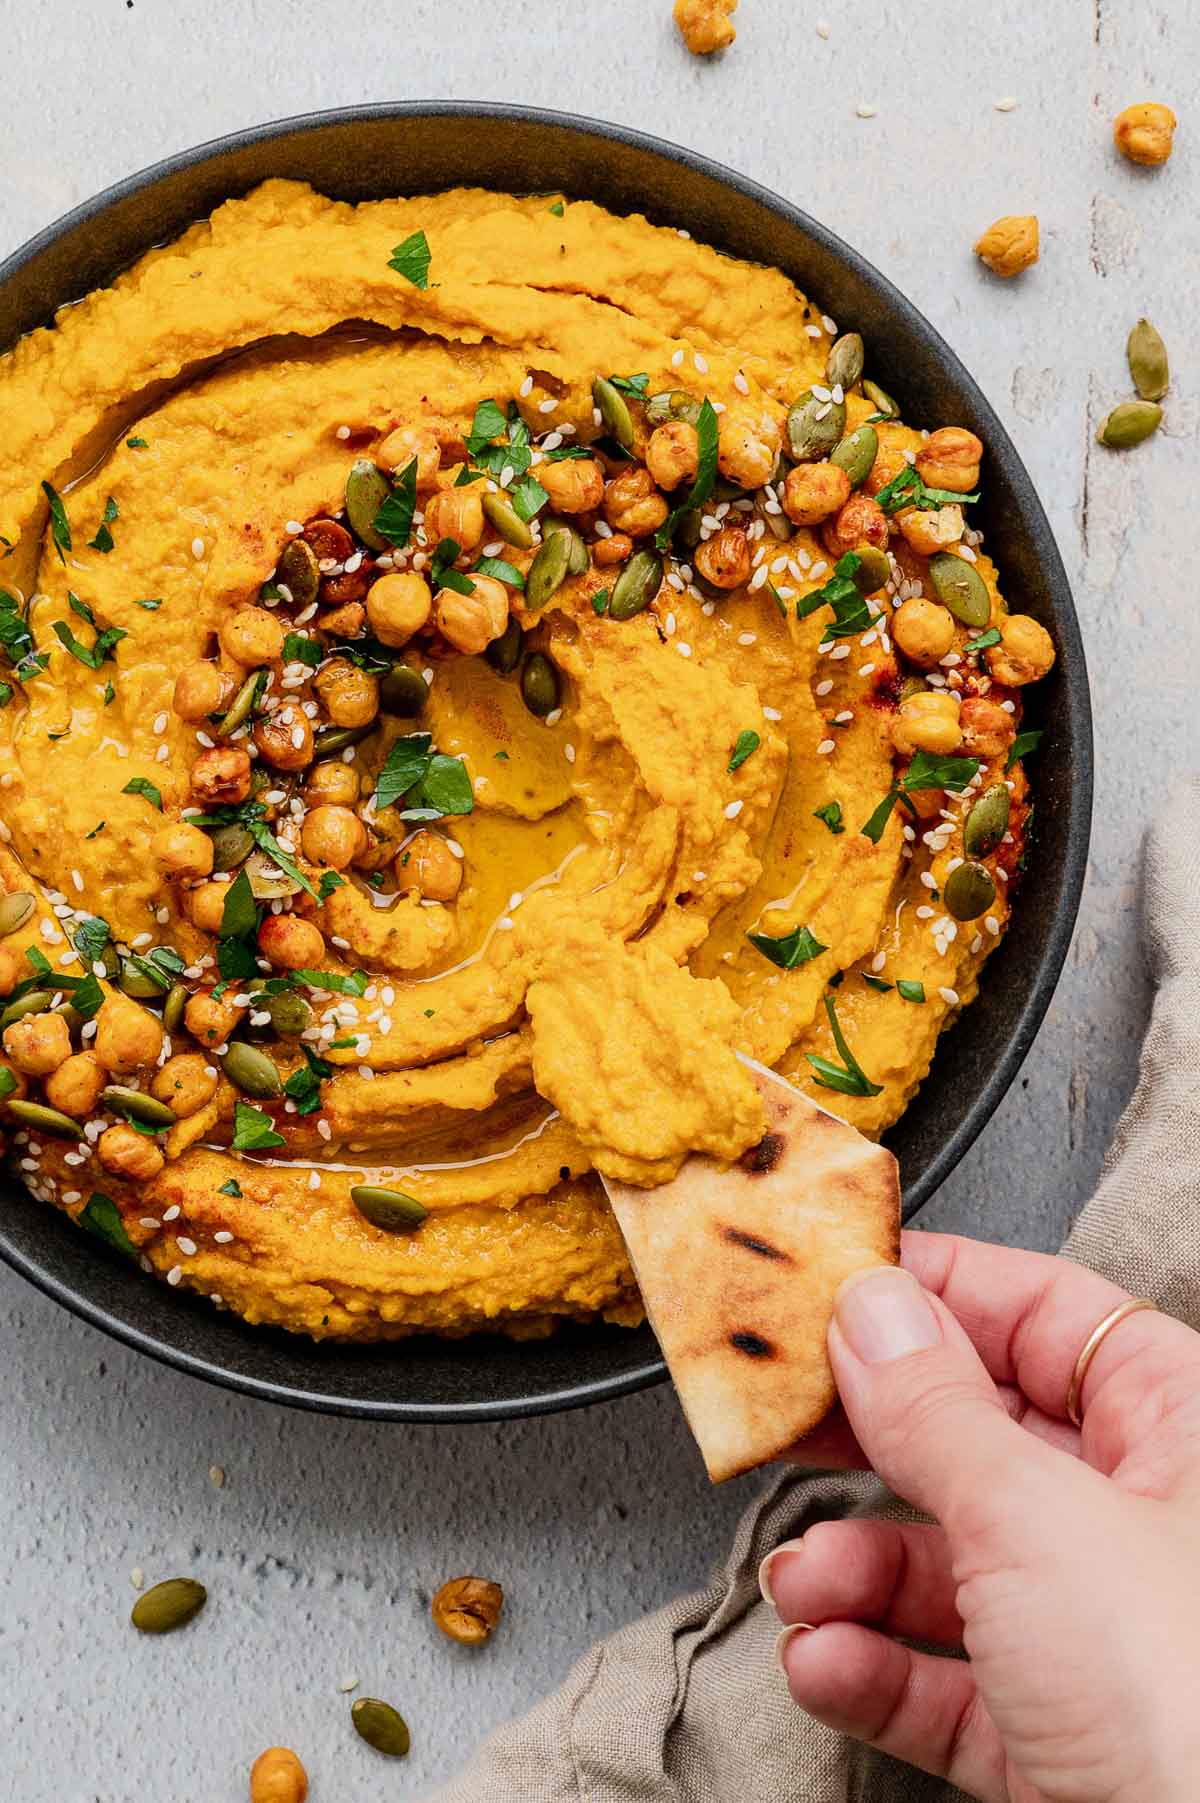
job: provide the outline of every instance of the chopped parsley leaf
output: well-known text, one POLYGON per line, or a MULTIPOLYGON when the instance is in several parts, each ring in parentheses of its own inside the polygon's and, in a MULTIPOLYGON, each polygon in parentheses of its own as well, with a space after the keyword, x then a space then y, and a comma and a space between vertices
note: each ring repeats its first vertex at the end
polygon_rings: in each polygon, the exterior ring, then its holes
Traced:
POLYGON ((219 1186, 218 1193, 234 1197, 241 1198, 243 1193, 236 1179, 231 1178, 219 1186))
POLYGON ((709 498, 716 480, 719 430, 718 417, 706 395, 697 418, 698 454, 697 475, 687 496, 680 506, 674 509, 655 536, 656 547, 660 550, 667 550, 676 525, 684 513, 699 507, 709 498))
POLYGON ((833 800, 814 811, 814 817, 820 819, 835 836, 844 832, 843 814, 840 802, 833 800))
POLYGON ((924 510, 934 510, 948 504, 966 505, 980 500, 979 492, 967 494, 927 487, 914 465, 907 465, 874 497, 884 513, 890 515, 910 506, 924 510))
POLYGON ((760 933, 747 933, 747 939, 763 956, 781 969, 790 970, 817 957, 829 949, 818 941, 807 926, 798 926, 786 935, 775 937, 760 933))
POLYGON ((74 1218, 79 1226, 117 1251, 131 1258, 136 1256, 136 1250, 126 1230, 119 1210, 111 1198, 101 1192, 93 1192, 88 1201, 74 1218))
POLYGON ((142 796, 161 812, 163 807, 161 791, 148 779, 140 777, 134 777, 123 788, 121 792, 125 794, 133 794, 142 796))
POLYGON ((118 508, 114 498, 110 495, 106 502, 101 524, 94 538, 88 542, 89 547, 105 554, 111 552, 114 547, 114 540, 110 529, 111 523, 119 517, 118 508))
POLYGON ((515 566, 503 559, 487 556, 480 558, 472 573, 494 578, 507 585, 523 590, 525 585, 525 577, 515 566))
POLYGON ((604 615, 608 610, 610 599, 610 592, 609 588, 603 588, 592 595, 591 604, 594 612, 599 616, 604 615))
POLYGON ((915 980, 899 979, 896 985, 897 994, 908 1003, 921 1004, 925 1002, 926 996, 923 983, 915 980))
POLYGON ((409 543, 416 503, 416 483, 417 461, 414 456, 399 474, 392 492, 382 503, 373 520, 374 530, 394 546, 403 547, 409 543))
POLYGON ((63 500, 56 489, 47 481, 43 480, 41 486, 49 504, 51 533, 60 562, 65 562, 65 553, 72 549, 72 535, 70 523, 63 500))
POLYGON ((282 655, 284 663, 299 662, 311 668, 317 668, 323 659, 323 649, 318 641, 300 633, 288 632, 284 640, 282 655))
POLYGON ((964 645, 964 651, 968 653, 981 651, 1000 643, 1001 635, 997 628, 990 628, 977 638, 969 641, 964 645))
POLYGON ((430 583, 435 592, 441 588, 449 588, 458 593, 468 595, 473 594, 473 584, 468 576, 453 569, 454 562, 461 553, 461 546, 453 539, 447 537, 440 540, 435 550, 429 569, 430 583))
POLYGON ((519 518, 527 523, 549 502, 549 494, 532 474, 525 474, 509 491, 510 501, 519 518))
POLYGON ((360 997, 364 994, 368 980, 365 971, 356 969, 349 976, 305 968, 298 968, 292 974, 297 983, 349 996, 360 997))
POLYGON ((625 396, 637 399, 644 397, 649 385, 649 376, 644 372, 627 377, 616 374, 610 374, 608 379, 612 386, 625 396))
POLYGON ((727 767, 727 773, 733 773, 759 748, 761 741, 757 732, 748 729, 740 732, 727 767))
POLYGON ((126 439, 126 444, 128 448, 133 449, 149 448, 148 443, 143 437, 137 436, 133 436, 126 439))
POLYGON ((560 218, 564 216, 564 206, 563 201, 559 200, 550 205, 548 211, 553 215, 560 218))
POLYGON ((860 831, 877 845, 897 803, 905 795, 924 790, 944 788, 959 793, 968 785, 979 769, 979 761, 973 758, 941 757, 919 750, 914 755, 906 772, 892 787, 860 831))
POLYGON ((235 1131, 230 1147, 235 1151, 245 1151, 283 1147, 287 1142, 276 1130, 270 1118, 265 1112, 249 1103, 240 1100, 235 1103, 235 1131))
POLYGON ((337 888, 345 885, 345 878, 333 870, 325 870, 321 876, 318 888, 318 900, 324 903, 337 888))
POLYGON ((833 996, 827 993, 823 999, 835 1045, 844 1063, 840 1066, 821 1056, 808 1053, 806 1057, 813 1069, 816 1081, 823 1086, 845 1094, 866 1097, 882 1094, 882 1086, 870 1081, 850 1051, 839 1023, 833 996))
POLYGON ((420 290, 427 290, 431 256, 430 249, 424 230, 416 231, 394 248, 387 265, 420 290))
POLYGON ((1033 729, 1017 735, 1006 759, 1006 770, 1010 770, 1017 761, 1023 758, 1036 749, 1044 735, 1044 729, 1033 729))
POLYGON ((97 633, 92 646, 84 646, 65 621, 56 621, 51 624, 53 630, 66 650, 79 662, 93 671, 98 670, 103 662, 112 657, 113 648, 128 635, 125 630, 117 627, 108 627, 97 633))
POLYGON ((92 830, 85 835, 85 840, 90 840, 96 837, 105 826, 105 821, 101 820, 92 830))
POLYGON ((137 600, 136 605, 146 611, 157 611, 163 604, 162 598, 145 598, 137 600))

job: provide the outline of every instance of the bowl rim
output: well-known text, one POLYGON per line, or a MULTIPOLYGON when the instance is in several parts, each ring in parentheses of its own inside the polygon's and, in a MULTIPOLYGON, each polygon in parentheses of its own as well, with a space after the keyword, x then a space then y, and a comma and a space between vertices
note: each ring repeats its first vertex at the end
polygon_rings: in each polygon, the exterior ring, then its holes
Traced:
MULTIPOLYGON (((988 432, 989 449, 1001 447, 1021 510, 1041 530, 1037 556, 1055 596, 1065 680, 1063 702, 1071 717, 1073 814, 1062 858, 1059 907, 1040 947, 1028 995, 997 1059, 956 1129, 945 1140, 903 1200, 906 1223, 927 1202, 982 1132, 1017 1075, 1053 998, 1072 937, 1087 871, 1094 786, 1094 739, 1086 658, 1070 584, 1044 508, 1019 452, 979 384, 936 328, 893 282, 836 233, 774 190, 693 149, 629 126, 556 109, 494 101, 420 99, 377 102, 306 112, 224 133, 167 156, 105 188, 52 221, 0 262, 0 287, 59 239, 127 198, 210 159, 278 139, 382 119, 445 117, 530 123, 609 141, 682 165, 775 214, 848 267, 891 308, 902 331, 922 337, 957 384, 968 390, 988 432)), ((619 1372, 534 1394, 494 1400, 429 1404, 346 1396, 236 1371, 139 1328, 81 1293, 10 1241, 0 1224, 0 1259, 69 1311, 132 1349, 196 1378, 255 1398, 305 1410, 368 1419, 452 1424, 529 1417, 608 1402, 663 1381, 668 1373, 660 1356, 619 1372)))

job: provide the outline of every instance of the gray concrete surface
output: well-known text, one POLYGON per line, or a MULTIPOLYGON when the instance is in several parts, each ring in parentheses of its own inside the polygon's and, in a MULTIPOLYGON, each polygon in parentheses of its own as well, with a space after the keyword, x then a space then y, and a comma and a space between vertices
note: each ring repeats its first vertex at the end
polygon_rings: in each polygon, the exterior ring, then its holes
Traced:
MULTIPOLYGON (((523 99, 630 122, 704 149, 785 193, 840 230, 911 295, 963 356, 1004 416, 1046 499, 1081 605, 1100 732, 1093 864, 1072 957, 1039 1042, 1005 1105, 925 1220, 1048 1249, 1088 1194, 1134 1071, 1148 999, 1135 912, 1139 839, 1165 778, 1197 757, 1194 673, 1200 642, 1190 560, 1178 559, 1194 528, 1197 412, 1194 315, 1200 229, 1195 180, 1200 18, 1185 0, 1008 0, 966 9, 954 1, 743 0, 737 47, 715 66, 690 61, 672 34, 668 0, 529 0, 511 13, 450 0, 363 9, 320 0, 75 0, 0 0, 5 100, 0 112, 0 252, 111 180, 220 131, 327 105, 422 96, 523 99), (1125 389, 1123 338, 1139 312, 1150 312, 1173 347, 1175 376, 1164 434, 1142 453, 1118 460, 1093 446, 1094 421, 1125 389), (1149 96, 1170 99, 1183 122, 1174 162, 1156 175, 1114 158, 1108 122, 1122 104, 1149 96), (996 215, 1029 209, 1042 217, 1043 261, 1015 286, 991 281, 969 255, 974 236, 996 215)), ((254 1752, 280 1738, 303 1750, 317 1803, 419 1798, 493 1727, 550 1687, 589 1640, 697 1580, 727 1536, 746 1486, 710 1493, 668 1391, 552 1421, 468 1430, 393 1430, 302 1416, 231 1397, 140 1361, 0 1271, 0 1526, 8 1564, 0 1638, 6 1704, 0 1791, 16 1803, 235 1803, 254 1752), (428 1626, 426 1592, 462 1568, 495 1575, 511 1599, 502 1633, 480 1656, 459 1653, 428 1626), (127 1626, 131 1571, 202 1574, 213 1596, 203 1623, 170 1641, 140 1640, 127 1626), (339 1680, 348 1674, 405 1709, 415 1748, 404 1768, 387 1766, 351 1735, 339 1680)))

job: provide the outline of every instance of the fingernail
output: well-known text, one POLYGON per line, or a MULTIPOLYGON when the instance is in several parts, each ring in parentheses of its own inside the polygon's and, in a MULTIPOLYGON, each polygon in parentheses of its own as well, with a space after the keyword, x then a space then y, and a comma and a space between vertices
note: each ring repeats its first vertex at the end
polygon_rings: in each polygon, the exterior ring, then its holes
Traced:
POLYGON ((774 1663, 786 1675, 785 1654, 792 1641, 801 1634, 815 1631, 814 1625, 805 1623, 797 1623, 786 1627, 778 1637, 774 1649, 774 1663))
POLYGON ((771 1580, 772 1569, 781 1557, 798 1555, 803 1549, 802 1539, 795 1539, 781 1544, 766 1555, 759 1566, 758 1579, 760 1592, 764 1601, 773 1607, 777 1607, 771 1580))
POLYGON ((887 1363, 933 1346, 940 1340, 940 1325, 917 1281, 899 1267, 883 1266, 853 1275, 842 1284, 835 1301, 835 1318, 840 1331, 853 1352, 866 1364, 887 1363))

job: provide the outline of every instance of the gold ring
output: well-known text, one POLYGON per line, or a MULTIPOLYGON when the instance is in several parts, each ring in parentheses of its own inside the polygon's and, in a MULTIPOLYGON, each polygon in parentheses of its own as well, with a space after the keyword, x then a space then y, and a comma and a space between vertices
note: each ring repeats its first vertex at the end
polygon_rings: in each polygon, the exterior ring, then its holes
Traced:
POLYGON ((1128 1316, 1142 1310, 1156 1310, 1156 1304, 1148 1298, 1131 1298, 1110 1311, 1090 1333, 1077 1358, 1067 1394, 1066 1411, 1069 1421, 1078 1428, 1083 1425, 1079 1405, 1083 1385, 1090 1366, 1103 1341, 1114 1328, 1128 1316))

